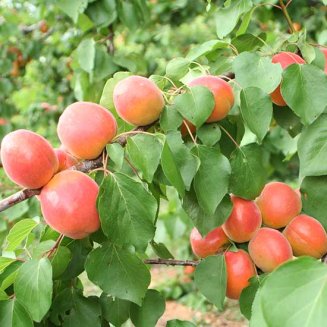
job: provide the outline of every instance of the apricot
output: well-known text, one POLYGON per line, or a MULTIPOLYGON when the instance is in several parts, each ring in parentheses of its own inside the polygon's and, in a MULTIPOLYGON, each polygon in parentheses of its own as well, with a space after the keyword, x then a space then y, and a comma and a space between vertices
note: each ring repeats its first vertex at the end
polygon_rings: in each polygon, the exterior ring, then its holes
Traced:
POLYGON ((54 149, 56 155, 58 159, 59 166, 58 168, 58 172, 69 168, 75 165, 78 161, 77 159, 62 149, 58 148, 59 149, 54 149))
POLYGON ((139 126, 144 126, 152 123, 158 119, 164 107, 164 99, 160 89, 150 80, 141 76, 130 76, 117 83, 114 89, 113 96, 114 105, 118 114, 123 120, 132 125, 139 126))
POLYGON ((234 96, 232 88, 227 82, 220 78, 212 75, 203 76, 196 78, 189 83, 189 86, 203 86, 208 88, 213 94, 215 102, 214 108, 211 114, 207 120, 207 122, 216 122, 221 120, 226 117, 233 106, 234 102, 234 96))
MULTIPOLYGON (((285 69, 292 64, 296 63, 299 64, 305 64, 305 61, 301 57, 294 53, 290 52, 280 52, 272 57, 272 62, 275 63, 279 63, 284 71, 284 69, 285 69)), ((287 105, 281 94, 280 87, 280 85, 270 94, 272 102, 279 106, 285 106, 287 105)))
POLYGON ((236 252, 226 251, 224 255, 225 257, 227 277, 227 281, 226 296, 231 299, 239 299, 241 294, 242 290, 249 285, 249 279, 256 275, 256 270, 254 264, 251 259, 248 253, 243 250, 239 250, 236 252))
POLYGON ((89 102, 77 102, 68 106, 60 116, 57 128, 58 135, 61 142, 68 151, 74 156, 81 159, 93 159, 99 156, 103 150, 106 144, 112 140, 116 134, 117 130, 117 124, 115 118, 108 110, 97 104, 89 102))
POLYGON ((291 245, 294 255, 297 256, 308 255, 317 258, 321 258, 327 251, 327 237, 325 229, 319 221, 305 214, 300 215, 295 217, 286 227, 283 232, 283 233, 291 245))
POLYGON ((181 134, 184 138, 185 137, 189 135, 189 132, 187 128, 188 126, 189 129, 192 134, 194 134, 196 130, 196 126, 194 125, 190 122, 186 120, 183 120, 181 127, 181 134), (186 128, 186 124, 187 126, 186 128))
POLYGON ((249 243, 249 247, 248 247, 250 255, 256 266, 260 268, 263 272, 270 272, 272 271, 281 264, 288 260, 292 259, 292 249, 290 244, 284 235, 280 232, 274 229, 265 227, 260 229, 259 229, 249 243))
POLYGON ((50 143, 43 137, 31 131, 22 129, 7 134, 3 139, 1 145, 1 161, 4 169, 9 178, 15 183, 26 188, 37 189, 45 185, 52 177, 58 169, 58 160, 54 151, 50 143))
POLYGON ((263 223, 267 226, 278 229, 284 227, 296 216, 300 213, 302 206, 301 199, 296 191, 286 184, 279 182, 273 182, 266 184, 260 195, 257 199, 256 202, 260 210, 262 215, 263 223))
POLYGON ((46 186, 44 186, 39 197, 42 213, 46 223, 58 232, 73 239, 81 239, 98 230, 100 225, 99 218, 96 206, 96 202, 99 189, 98 185, 88 176, 82 172, 70 170, 65 170, 55 175, 46 186))
POLYGON ((202 237, 198 230, 194 227, 191 232, 190 237, 190 241, 193 253, 200 258, 204 258, 208 256, 216 254, 220 250, 227 244, 230 243, 228 239, 222 228, 219 226, 211 231, 204 237, 202 237))
POLYGON ((324 70, 327 75, 327 48, 323 47, 321 48, 320 48, 323 53, 325 57, 325 65, 324 70))
POLYGON ((261 214, 259 209, 254 201, 246 200, 235 196, 231 196, 233 207, 231 214, 222 226, 223 229, 228 238, 236 242, 240 243, 249 241, 255 233, 261 226, 262 222, 261 214))

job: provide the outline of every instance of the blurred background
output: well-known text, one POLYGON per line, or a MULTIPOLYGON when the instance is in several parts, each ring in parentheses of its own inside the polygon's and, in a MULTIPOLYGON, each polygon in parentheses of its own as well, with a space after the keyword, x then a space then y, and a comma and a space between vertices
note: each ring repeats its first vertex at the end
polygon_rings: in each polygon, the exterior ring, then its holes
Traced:
MULTIPOLYGON (((66 106, 73 102, 81 100, 99 102, 104 84, 116 71, 127 71, 144 76, 165 75, 167 64, 171 59, 184 56, 192 49, 206 41, 217 39, 215 25, 215 13, 218 7, 223 5, 224 1, 178 0, 122 0, 1 0, 0 5, 0 141, 6 133, 19 128, 30 129, 44 136, 55 146, 60 145, 56 133, 57 120, 66 106)), ((245 322, 238 310, 236 302, 229 301, 223 314, 208 304, 191 283, 192 269, 162 267, 153 269, 153 285, 163 292, 169 300, 165 318, 194 319, 201 326, 246 326, 245 322)), ((182 209, 177 195, 172 188, 162 210, 158 224, 157 242, 163 240, 176 258, 193 259, 187 242, 191 226, 190 220, 182 209)), ((283 179, 296 185, 295 179, 298 173, 298 158, 294 156, 296 139, 284 130, 276 127, 269 137, 270 156, 267 160, 267 168, 271 178, 283 179)), ((320 1, 296 0, 291 3, 288 9, 296 30, 307 34, 311 43, 327 45, 327 7, 320 1)), ((264 1, 254 0, 257 5, 248 28, 249 33, 259 35, 269 44, 276 46, 277 40, 282 40, 290 37, 286 22, 280 11, 271 5, 278 2, 272 0, 268 6, 264 1)), ((3 241, 7 231, 19 218, 41 216, 35 199, 30 199, 0 214, 0 246, 3 241)), ((214 74, 229 72, 234 54, 231 49, 220 49, 210 56, 198 59, 204 66, 209 59, 214 74)), ((9 182, 0 168, 0 199, 18 190, 16 186, 9 182)), ((98 291, 90 284, 87 289, 90 294, 98 291)))

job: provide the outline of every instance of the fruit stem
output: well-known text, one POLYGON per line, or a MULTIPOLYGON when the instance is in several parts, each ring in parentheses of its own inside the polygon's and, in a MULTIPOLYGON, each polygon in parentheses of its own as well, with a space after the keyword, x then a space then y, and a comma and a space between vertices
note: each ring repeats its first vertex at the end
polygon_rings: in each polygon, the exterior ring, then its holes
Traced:
POLYGON ((156 259, 145 259, 144 262, 145 264, 162 265, 181 266, 197 266, 200 262, 200 260, 192 261, 194 260, 186 260, 168 259, 163 259, 160 258, 156 259))
POLYGON ((61 233, 57 240, 53 246, 48 252, 46 257, 49 258, 50 258, 57 249, 59 246, 64 237, 63 233, 62 235, 61 233))
POLYGON ((280 6, 283 13, 286 19, 290 29, 291 33, 295 33, 296 32, 291 19, 287 10, 287 6, 288 6, 290 2, 287 3, 287 5, 285 5, 283 0, 279 0, 280 6))

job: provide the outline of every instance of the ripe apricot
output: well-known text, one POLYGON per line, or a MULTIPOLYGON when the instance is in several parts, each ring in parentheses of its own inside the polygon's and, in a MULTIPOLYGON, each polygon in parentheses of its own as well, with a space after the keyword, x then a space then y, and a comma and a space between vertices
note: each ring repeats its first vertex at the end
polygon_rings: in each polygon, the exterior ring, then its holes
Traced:
POLYGON ((327 251, 327 237, 325 229, 319 221, 305 214, 300 215, 295 217, 286 227, 283 232, 283 233, 290 243, 293 250, 294 255, 297 256, 308 255, 317 258, 321 258, 327 251))
POLYGON ((43 137, 31 131, 21 129, 7 134, 3 139, 1 145, 1 159, 5 172, 12 181, 21 186, 26 188, 37 189, 45 185, 52 177, 58 169, 58 160, 50 143, 43 137))
POLYGON ((85 237, 99 228, 100 224, 96 204, 99 187, 91 178, 82 172, 70 170, 65 170, 55 175, 46 186, 44 186, 39 197, 42 213, 46 222, 55 230, 64 235, 74 239, 80 239, 85 237))
POLYGON ((249 285, 249 279, 256 275, 256 270, 254 264, 251 259, 248 253, 243 250, 239 250, 236 252, 226 251, 224 255, 225 257, 227 276, 227 283, 226 296, 231 299, 239 299, 241 294, 242 290, 249 285))
POLYGON ((215 254, 227 244, 230 243, 226 235, 221 227, 217 227, 211 231, 204 237, 203 237, 196 228, 193 228, 190 235, 190 241, 193 253, 200 258, 204 258, 211 255, 215 254))
POLYGON ((296 191, 292 189, 289 185, 279 182, 272 182, 267 184, 266 184, 260 195, 256 201, 259 208, 261 212, 262 216, 263 223, 267 226, 278 229, 284 227, 296 216, 300 213, 302 206, 301 199, 296 191))
POLYGON ((321 48, 320 48, 323 53, 325 57, 325 65, 324 70, 327 75, 327 48, 323 47, 321 48))
POLYGON ((189 135, 189 132, 187 128, 188 126, 189 129, 192 134, 194 134, 196 130, 196 126, 194 125, 190 122, 186 120, 183 120, 181 127, 181 135, 184 137, 188 135, 189 135), (186 128, 186 124, 187 126, 186 128))
POLYGON ((246 200, 235 196, 231 196, 233 207, 231 214, 222 226, 224 231, 228 237, 235 242, 241 243, 249 241, 255 233, 261 226, 262 222, 261 214, 259 209, 254 201, 246 200))
POLYGON ((284 262, 293 258, 292 249, 290 244, 284 235, 280 232, 274 229, 265 227, 259 229, 249 243, 249 247, 248 247, 250 255, 256 266, 260 268, 263 272, 270 272, 284 262))
POLYGON ((58 159, 59 166, 58 168, 58 172, 69 168, 75 165, 78 161, 77 159, 62 149, 58 148, 59 149, 54 149, 56 155, 58 159))
POLYGON ((160 89, 150 80, 141 76, 130 76, 117 83, 114 89, 113 96, 114 104, 118 114, 123 120, 132 125, 139 126, 144 126, 152 123, 158 119, 164 107, 164 100, 160 89))
POLYGON ((233 106, 234 102, 234 96, 233 91, 231 87, 227 82, 220 78, 212 75, 203 76, 196 78, 189 83, 189 86, 203 86, 208 88, 213 94, 215 102, 214 108, 211 114, 207 120, 207 122, 216 122, 221 120, 226 117, 233 106))
MULTIPOLYGON (((284 69, 285 69, 292 64, 296 63, 299 64, 305 64, 305 61, 301 57, 294 53, 290 52, 280 52, 272 57, 272 62, 275 63, 279 63, 284 71, 284 69)), ((280 85, 270 94, 272 102, 279 106, 285 106, 287 105, 285 101, 282 96, 280 89, 280 85)))
POLYGON ((60 116, 57 128, 58 135, 61 142, 70 153, 74 156, 81 159, 93 159, 99 156, 106 144, 112 140, 116 134, 117 130, 117 124, 115 118, 108 110, 97 104, 89 102, 77 102, 68 106, 60 116))

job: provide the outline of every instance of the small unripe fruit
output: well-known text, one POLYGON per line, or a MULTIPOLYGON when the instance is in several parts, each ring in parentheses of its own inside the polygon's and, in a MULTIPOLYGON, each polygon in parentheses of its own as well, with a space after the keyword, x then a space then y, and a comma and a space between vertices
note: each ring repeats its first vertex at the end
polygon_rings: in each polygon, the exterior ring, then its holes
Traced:
POLYGON ((233 203, 233 210, 228 218, 222 226, 224 231, 228 237, 235 242, 241 243, 249 241, 255 233, 261 226, 262 222, 261 214, 255 202, 243 199, 235 196, 230 196, 233 203))
POLYGON ((73 239, 81 239, 98 230, 100 224, 96 204, 99 187, 91 178, 82 172, 70 170, 65 170, 55 175, 46 186, 44 186, 39 197, 42 213, 47 224, 60 233, 73 239))
POLYGON ((301 199, 296 191, 286 184, 279 182, 273 182, 266 184, 260 195, 256 201, 262 215, 263 223, 267 226, 278 229, 284 227, 296 216, 300 213, 302 206, 301 199))
POLYGON ((57 130, 60 141, 71 154, 80 159, 93 159, 99 156, 103 150, 106 144, 112 140, 116 134, 117 130, 117 124, 115 118, 108 110, 97 104, 89 102, 76 102, 67 107, 59 119, 57 130))
POLYGON ((78 161, 77 159, 62 149, 58 148, 60 149, 54 149, 56 155, 58 159, 59 164, 58 171, 59 172, 63 170, 67 169, 75 165, 78 161))
POLYGON ((20 130, 17 130, 6 135, 3 139, 1 145, 1 159, 5 172, 12 181, 21 186, 26 188, 37 189, 45 185, 52 177, 58 169, 58 160, 52 147, 46 139, 36 133, 24 129, 20 130))
MULTIPOLYGON (((294 53, 290 52, 280 52, 272 57, 272 62, 275 63, 279 63, 284 71, 288 66, 295 63, 298 64, 305 64, 305 61, 301 57, 294 53)), ((281 94, 280 85, 270 94, 272 102, 279 106, 285 106, 287 105, 281 94)))
POLYGON ((225 257, 227 276, 227 283, 226 296, 231 299, 239 299, 241 294, 242 290, 249 285, 249 279, 256 275, 256 270, 254 265, 248 253, 243 250, 239 250, 236 252, 227 251, 224 255, 225 257))
POLYGON ((215 76, 209 75, 207 76, 203 76, 196 78, 189 83, 189 86, 203 86, 208 88, 213 94, 215 102, 214 108, 211 114, 207 120, 207 122, 216 122, 221 120, 226 117, 233 106, 234 102, 234 96, 232 87, 228 83, 222 79, 215 76))
POLYGON ((152 123, 158 119, 164 107, 164 99, 160 89, 156 85, 156 84, 147 78, 140 76, 130 76, 118 82, 114 89, 113 96, 114 104, 118 114, 123 120, 132 125, 139 126, 144 126, 152 123))
POLYGON ((190 241, 193 253, 200 258, 204 258, 208 256, 216 254, 220 250, 227 244, 230 243, 226 235, 221 227, 217 227, 211 231, 204 237, 202 237, 198 230, 195 228, 192 229, 190 236, 190 241))
POLYGON ((254 236, 249 243, 249 247, 248 247, 250 255, 256 266, 260 268, 263 272, 271 272, 280 265, 285 262, 293 258, 291 246, 288 241, 282 233, 274 229, 264 227, 258 230, 254 236))
POLYGON ((293 250, 294 255, 297 256, 308 255, 317 258, 321 258, 327 251, 327 237, 325 229, 319 221, 305 214, 301 214, 293 219, 286 227, 283 232, 283 233, 290 243, 293 250))

